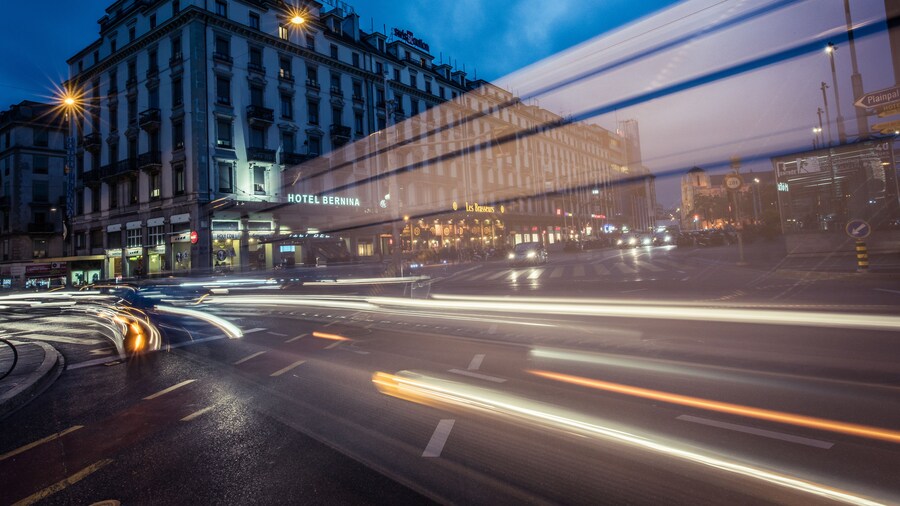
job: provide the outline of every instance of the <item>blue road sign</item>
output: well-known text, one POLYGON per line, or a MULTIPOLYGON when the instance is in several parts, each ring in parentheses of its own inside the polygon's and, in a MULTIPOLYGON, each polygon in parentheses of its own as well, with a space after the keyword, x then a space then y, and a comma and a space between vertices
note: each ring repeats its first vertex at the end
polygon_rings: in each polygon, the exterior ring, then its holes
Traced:
POLYGON ((867 237, 871 234, 871 227, 865 220, 859 219, 853 219, 846 224, 845 231, 850 237, 856 239, 863 239, 867 237))

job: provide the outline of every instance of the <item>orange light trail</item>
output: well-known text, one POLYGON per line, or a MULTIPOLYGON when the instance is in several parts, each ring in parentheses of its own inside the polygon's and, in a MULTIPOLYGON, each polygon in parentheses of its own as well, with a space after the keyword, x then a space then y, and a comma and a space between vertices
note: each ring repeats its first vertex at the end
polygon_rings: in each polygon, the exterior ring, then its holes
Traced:
POLYGON ((877 439, 900 444, 900 432, 892 430, 807 416, 751 407, 676 394, 570 375, 538 370, 527 370, 530 374, 566 383, 674 404, 747 417, 861 437, 877 439))
POLYGON ((312 333, 313 337, 331 340, 340 341, 349 341, 350 339, 339 335, 320 332, 316 331, 312 333))

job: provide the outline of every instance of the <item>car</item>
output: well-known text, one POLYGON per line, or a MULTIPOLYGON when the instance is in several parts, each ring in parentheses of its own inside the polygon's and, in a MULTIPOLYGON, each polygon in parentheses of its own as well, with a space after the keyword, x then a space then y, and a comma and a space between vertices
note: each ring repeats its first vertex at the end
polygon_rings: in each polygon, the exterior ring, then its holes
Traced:
POLYGON ((516 245, 512 252, 508 253, 508 260, 511 265, 520 265, 529 264, 534 265, 547 263, 548 259, 548 255, 546 250, 542 244, 538 242, 529 242, 516 245))
POLYGON ((622 249, 633 248, 640 246, 640 238, 637 234, 627 233, 621 235, 616 241, 615 243, 617 247, 622 249))

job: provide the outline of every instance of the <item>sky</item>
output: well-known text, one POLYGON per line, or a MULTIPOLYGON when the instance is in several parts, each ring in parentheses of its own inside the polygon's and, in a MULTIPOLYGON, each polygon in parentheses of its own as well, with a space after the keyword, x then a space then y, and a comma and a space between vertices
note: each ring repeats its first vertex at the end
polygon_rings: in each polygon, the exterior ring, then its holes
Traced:
MULTIPOLYGON (((746 72, 608 111, 610 104, 666 90, 669 86, 803 43, 844 34, 843 0, 799 0, 781 8, 782 0, 688 0, 681 2, 666 0, 356 0, 349 3, 357 10, 363 30, 404 28, 429 44, 436 59, 455 65, 523 96, 535 94, 533 102, 562 115, 584 115, 589 111, 603 111, 585 118, 612 131, 625 118, 639 121, 644 162, 654 173, 670 175, 656 179, 660 203, 669 208, 678 205, 680 173, 695 165, 723 171, 732 155, 748 160, 761 153, 810 147, 817 107, 823 107, 820 82, 832 84, 828 56, 818 50, 746 72), (643 54, 649 49, 675 40, 682 42, 576 84, 559 85, 582 71, 643 54), (752 10, 770 8, 771 13, 703 37, 697 35, 752 10)), ((97 22, 110 0, 54 1, 53 16, 47 16, 45 3, 2 0, 6 11, 0 23, 0 107, 5 108, 24 99, 42 99, 66 76, 65 60, 97 38, 97 22)), ((866 92, 894 85, 884 30, 856 42, 866 92)), ((848 132, 855 135, 848 48, 843 43, 835 55, 841 102, 848 132)), ((883 0, 856 0, 851 3, 854 23, 875 25, 884 18, 883 0)), ((744 170, 772 170, 767 159, 745 163, 744 170)), ((834 128, 834 98, 829 88, 829 105, 834 128)))

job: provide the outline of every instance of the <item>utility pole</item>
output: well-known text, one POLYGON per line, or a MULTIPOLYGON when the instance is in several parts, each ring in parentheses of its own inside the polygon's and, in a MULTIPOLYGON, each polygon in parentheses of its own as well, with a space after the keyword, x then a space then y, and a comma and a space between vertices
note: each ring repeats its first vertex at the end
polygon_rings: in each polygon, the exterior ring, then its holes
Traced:
POLYGON ((836 118, 839 144, 846 144, 846 135, 843 118, 841 112, 840 106, 839 91, 836 75, 835 61, 834 54, 838 47, 829 42, 826 50, 829 56, 831 70, 833 82, 833 89, 835 97, 835 105, 837 114, 836 118))
POLYGON ((827 146, 830 147, 832 146, 832 139, 830 113, 828 106, 827 95, 826 91, 828 88, 827 84, 823 81, 821 84, 821 88, 823 99, 826 117, 827 129, 828 135, 828 139, 827 146))

